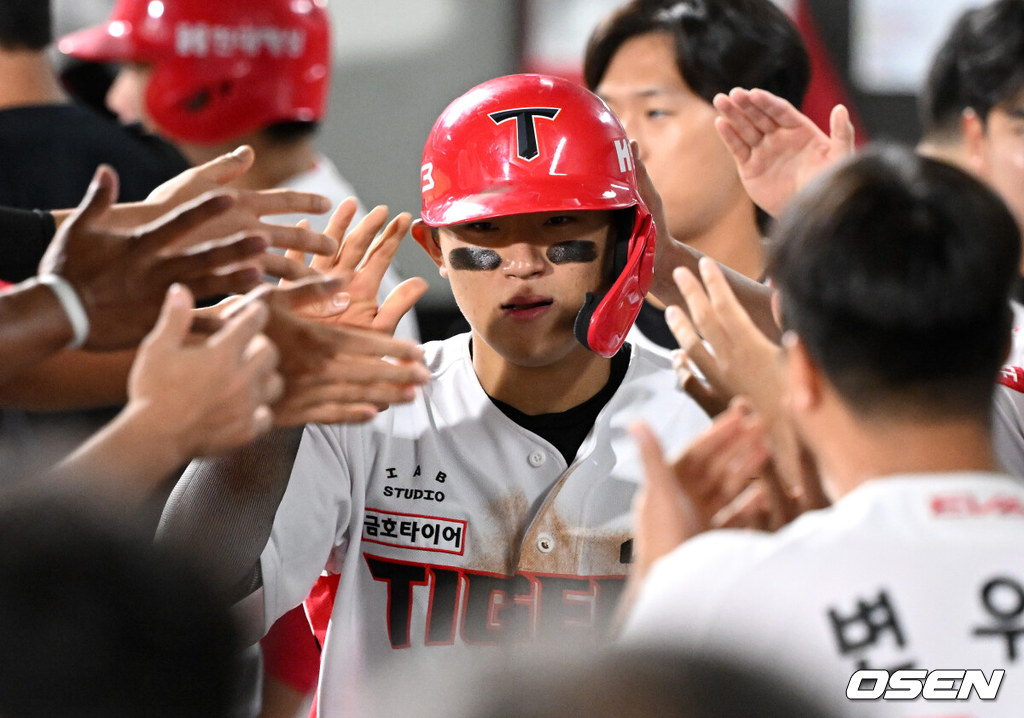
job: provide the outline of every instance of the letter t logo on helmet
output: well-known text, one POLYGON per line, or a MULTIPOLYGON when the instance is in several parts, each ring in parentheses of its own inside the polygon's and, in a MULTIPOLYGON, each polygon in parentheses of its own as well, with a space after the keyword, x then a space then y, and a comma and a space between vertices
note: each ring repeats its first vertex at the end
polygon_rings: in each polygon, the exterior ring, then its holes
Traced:
POLYGON ((601 298, 589 293, 576 319, 575 333, 580 342, 602 356, 611 357, 620 349, 653 280, 656 231, 650 214, 639 195, 627 134, 615 116, 599 98, 581 86, 559 78, 537 75, 512 75, 485 82, 455 100, 440 116, 427 139, 422 162, 422 221, 436 227, 517 214, 562 211, 635 209, 630 231, 616 238, 614 275, 611 287, 601 298))

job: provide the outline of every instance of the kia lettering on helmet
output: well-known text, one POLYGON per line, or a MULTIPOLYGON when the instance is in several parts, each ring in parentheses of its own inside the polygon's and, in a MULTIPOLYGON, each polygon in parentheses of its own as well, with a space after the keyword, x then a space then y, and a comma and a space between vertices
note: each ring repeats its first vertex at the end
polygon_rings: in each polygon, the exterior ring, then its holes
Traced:
POLYGON ((229 26, 182 22, 175 26, 175 55, 184 58, 190 57, 201 58, 213 57, 226 58, 239 55, 254 58, 262 51, 274 58, 300 58, 305 51, 306 35, 302 29, 267 26, 229 26))
POLYGON ((633 172, 634 168, 632 151, 628 141, 624 139, 622 140, 616 140, 614 143, 621 173, 633 172))
POLYGON ((517 157, 527 161, 532 161, 540 154, 537 136, 536 122, 537 118, 553 120, 558 116, 561 108, 554 108, 533 107, 531 108, 519 108, 490 113, 488 115, 497 126, 512 119, 516 119, 517 157))

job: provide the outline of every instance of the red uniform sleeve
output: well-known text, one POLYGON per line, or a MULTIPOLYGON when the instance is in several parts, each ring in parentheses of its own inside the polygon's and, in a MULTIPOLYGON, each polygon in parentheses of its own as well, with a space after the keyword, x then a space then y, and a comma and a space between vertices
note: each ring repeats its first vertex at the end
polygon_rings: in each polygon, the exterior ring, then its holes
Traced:
POLYGON ((303 693, 309 693, 316 688, 319 676, 320 648, 308 622, 302 606, 298 606, 282 616, 260 642, 262 648, 265 674, 303 693))

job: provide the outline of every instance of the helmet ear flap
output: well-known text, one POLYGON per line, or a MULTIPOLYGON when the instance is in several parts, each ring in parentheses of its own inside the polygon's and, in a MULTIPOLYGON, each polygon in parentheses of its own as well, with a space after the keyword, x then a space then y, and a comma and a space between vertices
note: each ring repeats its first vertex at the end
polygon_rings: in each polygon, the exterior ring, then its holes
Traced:
POLYGON ((600 298, 588 292, 574 323, 574 336, 587 348, 608 359, 619 351, 638 313, 653 280, 656 233, 652 216, 640 200, 633 210, 628 232, 618 235, 614 253, 615 274, 610 289, 600 298))
POLYGON ((613 281, 623 273, 627 265, 630 247, 633 237, 633 232, 637 216, 637 206, 624 209, 614 210, 612 214, 612 229, 614 248, 613 271, 612 279, 613 281))
MULTIPOLYGON (((639 206, 635 206, 611 211, 611 240, 612 244, 611 283, 614 284, 626 271, 629 260, 631 245, 635 242, 634 230, 638 227, 637 219, 641 210, 639 206)), ((603 301, 603 297, 612 292, 610 291, 600 297, 591 292, 587 292, 584 303, 577 314, 574 324, 574 335, 579 342, 592 351, 597 351, 590 343, 591 324, 595 313, 603 301)))

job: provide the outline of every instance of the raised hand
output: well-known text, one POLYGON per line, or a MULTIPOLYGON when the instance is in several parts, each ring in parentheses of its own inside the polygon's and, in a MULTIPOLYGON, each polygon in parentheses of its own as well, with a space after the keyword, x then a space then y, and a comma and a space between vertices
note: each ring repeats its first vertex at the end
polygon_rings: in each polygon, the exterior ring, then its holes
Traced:
POLYGON ((634 546, 635 568, 639 576, 643 576, 653 562, 690 538, 714 526, 715 516, 745 490, 769 458, 763 424, 743 402, 734 402, 715 422, 675 459, 667 461, 654 433, 643 423, 632 427, 631 432, 638 445, 646 479, 634 502, 634 546))
POLYGON ((753 201, 771 215, 778 216, 795 193, 823 170, 854 152, 854 129, 847 109, 841 105, 834 107, 830 119, 830 136, 826 135, 807 117, 786 100, 764 90, 735 88, 728 94, 717 94, 712 102, 721 115, 715 122, 716 129, 732 154, 744 186, 753 201))
MULTIPOLYGON (((243 175, 252 167, 256 155, 250 146, 241 146, 231 153, 223 155, 202 165, 189 169, 155 189, 144 202, 114 206, 110 219, 119 227, 131 227, 145 223, 209 192, 225 193, 234 200, 233 205, 216 220, 180 238, 182 244, 194 244, 242 231, 259 233, 267 238, 270 246, 282 249, 293 249, 304 255, 308 253, 334 256, 338 247, 338 242, 303 226, 285 226, 263 222, 261 217, 284 214, 323 214, 331 209, 330 201, 321 195, 284 189, 246 190, 229 187, 229 183, 243 175)), ((265 274, 286 279, 296 279, 315 275, 304 264, 274 253, 261 255, 261 265, 265 274)))
POLYGON ((79 296, 91 326, 84 348, 95 350, 110 350, 134 347, 154 325, 168 288, 174 283, 184 283, 199 298, 247 291, 260 282, 261 272, 255 259, 268 245, 263 235, 245 233, 180 249, 170 247, 185 234, 199 230, 231 208, 235 201, 231 196, 210 194, 185 204, 150 223, 131 230, 112 230, 106 220, 119 188, 114 170, 100 166, 81 205, 60 227, 40 263, 39 274, 57 274, 70 283, 79 296))
POLYGON ((270 406, 280 398, 283 388, 282 377, 277 373, 278 351, 261 332, 269 319, 269 310, 262 303, 252 302, 225 322, 219 330, 197 343, 187 341, 192 321, 193 298, 185 287, 173 286, 168 292, 163 312, 157 325, 141 344, 129 377, 129 410, 151 417, 154 426, 180 447, 180 461, 221 452, 248 443, 272 427, 273 417, 270 406))
MULTIPOLYGON (((776 416, 781 394, 778 372, 780 348, 769 340, 754 324, 736 298, 718 265, 707 257, 700 259, 699 268, 703 285, 688 269, 676 268, 673 277, 688 309, 689 316, 677 306, 667 307, 665 314, 667 323, 685 355, 686 362, 691 362, 706 377, 715 393, 725 401, 741 394, 751 397, 758 411, 772 417, 776 416)), ((674 357, 681 382, 687 379, 688 366, 674 357)))
POLYGON ((64 483, 62 490, 108 493, 110 506, 131 510, 150 498, 154 490, 173 472, 193 457, 214 455, 247 444, 273 426, 270 405, 279 397, 283 383, 275 370, 277 351, 260 331, 268 317, 267 307, 255 301, 228 321, 217 332, 199 341, 189 337, 193 302, 187 289, 177 284, 169 289, 158 323, 141 344, 128 381, 129 401, 119 415, 50 472, 50 479, 64 483))
MULTIPOLYGON (((685 356, 707 379, 716 395, 725 401, 736 396, 746 397, 763 420, 773 448, 773 461, 762 488, 772 512, 767 524, 773 528, 809 508, 819 508, 828 504, 816 470, 799 440, 783 409, 781 380, 779 370, 782 350, 761 333, 740 305, 717 264, 705 257, 699 264, 703 284, 687 270, 678 268, 674 277, 688 306, 689 318, 678 306, 666 309, 666 319, 685 356)), ((689 377, 690 369, 680 361, 675 365, 681 381, 689 377)))
MULTIPOLYGON (((228 310, 228 315, 241 310, 252 301, 263 301, 271 311, 265 332, 281 351, 279 369, 285 380, 284 396, 274 405, 275 421, 278 426, 293 426, 311 422, 330 423, 367 421, 375 416, 384 404, 410 402, 415 396, 415 389, 429 380, 430 374, 422 362, 422 349, 409 342, 395 339, 381 331, 363 329, 311 319, 298 314, 303 308, 331 302, 345 287, 343 280, 336 278, 315 278, 281 287, 261 286, 228 310)), ((349 301, 343 294, 342 305, 349 301)))
MULTIPOLYGON (((357 203, 353 197, 342 202, 334 212, 325 231, 325 235, 340 242, 340 248, 334 257, 314 257, 310 268, 324 275, 344 280, 348 303, 343 308, 331 299, 314 304, 304 310, 304 315, 333 323, 376 330, 392 335, 399 321, 426 292, 428 285, 424 279, 417 277, 404 281, 378 306, 378 295, 381 282, 411 224, 411 216, 406 213, 399 214, 388 224, 388 207, 376 206, 349 232, 349 226, 357 211, 357 203)), ((299 252, 291 251, 286 254, 296 261, 300 259, 299 252)))

